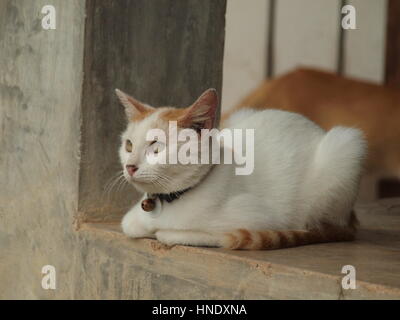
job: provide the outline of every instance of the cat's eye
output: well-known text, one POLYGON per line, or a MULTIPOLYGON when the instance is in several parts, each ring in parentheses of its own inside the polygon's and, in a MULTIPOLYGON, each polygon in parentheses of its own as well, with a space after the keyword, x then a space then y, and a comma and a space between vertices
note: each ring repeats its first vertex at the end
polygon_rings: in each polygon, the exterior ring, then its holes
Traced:
POLYGON ((147 152, 151 153, 152 154, 157 154, 163 151, 165 146, 162 142, 157 140, 153 140, 153 141, 149 143, 147 150, 147 152))
MULTIPOLYGON (((153 152, 154 154, 158 154, 159 151, 158 146, 157 146, 153 148, 153 152)), ((157 143, 157 140, 153 140, 149 145, 149 147, 155 145, 153 144, 157 143)))
POLYGON ((132 152, 133 147, 132 143, 129 139, 127 140, 126 141, 125 146, 125 150, 130 153, 131 152, 132 152))

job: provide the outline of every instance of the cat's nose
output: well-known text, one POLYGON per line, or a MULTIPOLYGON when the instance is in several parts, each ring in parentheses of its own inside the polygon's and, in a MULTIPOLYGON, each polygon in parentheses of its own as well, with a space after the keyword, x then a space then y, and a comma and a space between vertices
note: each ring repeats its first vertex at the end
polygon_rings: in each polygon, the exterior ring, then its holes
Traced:
POLYGON ((134 174, 138 169, 138 167, 134 165, 126 165, 126 167, 127 171, 130 176, 133 176, 134 174))

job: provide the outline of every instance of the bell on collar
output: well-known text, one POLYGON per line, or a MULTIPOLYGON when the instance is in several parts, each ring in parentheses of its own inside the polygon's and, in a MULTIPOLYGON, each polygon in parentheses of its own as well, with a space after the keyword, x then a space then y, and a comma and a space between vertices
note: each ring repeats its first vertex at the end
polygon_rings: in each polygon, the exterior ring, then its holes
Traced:
POLYGON ((148 212, 153 211, 156 205, 155 199, 149 198, 148 199, 144 199, 141 203, 141 206, 144 211, 148 212))

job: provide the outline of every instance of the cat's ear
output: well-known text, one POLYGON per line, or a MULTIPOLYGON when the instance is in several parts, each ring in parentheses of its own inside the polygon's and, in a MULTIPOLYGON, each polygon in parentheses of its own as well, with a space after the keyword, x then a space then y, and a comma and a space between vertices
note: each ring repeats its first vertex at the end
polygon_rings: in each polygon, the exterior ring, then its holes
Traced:
POLYGON ((187 112, 178 120, 178 126, 186 128, 192 128, 196 130, 205 129, 211 129, 215 127, 215 122, 218 105, 218 97, 216 89, 207 89, 196 101, 193 105, 187 108, 187 112))
POLYGON ((125 108, 125 112, 128 119, 131 119, 142 113, 145 113, 155 109, 137 100, 118 89, 115 90, 115 91, 121 103, 125 108))

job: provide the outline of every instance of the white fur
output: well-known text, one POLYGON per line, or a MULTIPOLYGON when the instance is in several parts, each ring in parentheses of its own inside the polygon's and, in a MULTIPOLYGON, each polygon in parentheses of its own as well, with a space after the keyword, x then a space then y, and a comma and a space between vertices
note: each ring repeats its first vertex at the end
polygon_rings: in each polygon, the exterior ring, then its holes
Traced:
MULTIPOLYGON (((178 244, 212 246, 223 246, 222 234, 241 228, 251 230, 277 230, 288 229, 303 230, 322 221, 338 225, 346 225, 357 193, 362 161, 365 154, 365 142, 360 131, 348 128, 336 127, 326 132, 309 120, 299 114, 270 109, 262 111, 243 110, 236 113, 226 122, 226 128, 255 128, 255 155, 254 172, 247 176, 235 175, 235 165, 160 165, 146 166, 143 162, 143 154, 146 143, 144 139, 147 129, 160 125, 159 115, 163 110, 158 111, 148 118, 137 124, 130 123, 122 139, 132 139, 135 151, 130 155, 121 147, 120 155, 123 166, 132 162, 139 167, 138 176, 140 181, 141 170, 147 172, 144 176, 159 173, 166 177, 164 193, 180 190, 190 186, 195 186, 172 203, 163 202, 161 212, 154 214, 141 210, 141 200, 126 214, 122 221, 122 229, 129 237, 154 237, 169 245, 178 244)), ((160 192, 155 185, 132 181, 129 176, 125 176, 142 192, 160 192)))

